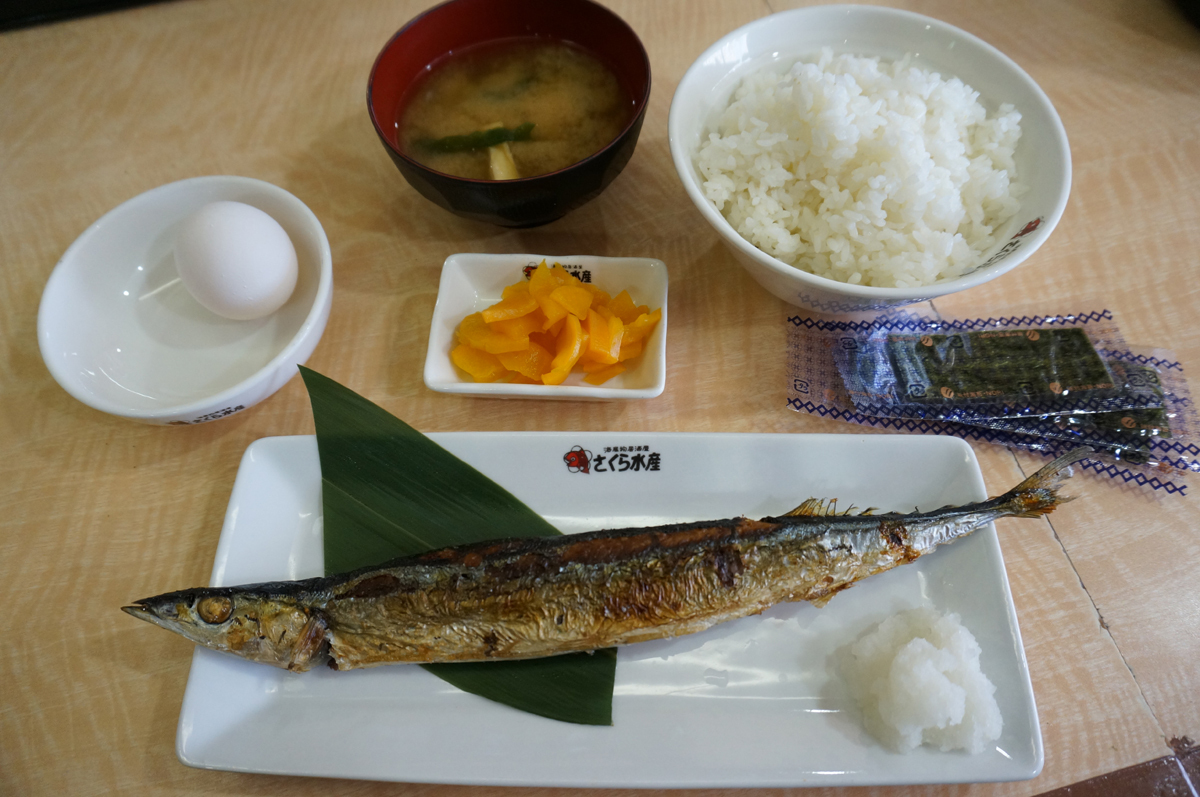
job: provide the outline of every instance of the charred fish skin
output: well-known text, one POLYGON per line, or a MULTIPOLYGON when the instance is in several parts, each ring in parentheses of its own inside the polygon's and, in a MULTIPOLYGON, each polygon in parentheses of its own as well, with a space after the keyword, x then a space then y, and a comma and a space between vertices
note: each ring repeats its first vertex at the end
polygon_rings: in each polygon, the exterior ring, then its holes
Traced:
POLYGON ((392 663, 460 662, 541 657, 695 633, 722 622, 760 612, 778 602, 806 600, 822 606, 836 593, 869 576, 909 562, 998 518, 1040 516, 1064 501, 1057 493, 1072 464, 1091 452, 1085 448, 1055 460, 1004 495, 978 503, 909 514, 836 513, 831 502, 810 499, 786 515, 755 520, 737 518, 636 529, 607 530, 566 536, 502 540, 434 551, 343 574, 301 581, 178 591, 139 601, 125 611, 209 647, 298 672, 326 661, 336 669, 352 669, 392 663))

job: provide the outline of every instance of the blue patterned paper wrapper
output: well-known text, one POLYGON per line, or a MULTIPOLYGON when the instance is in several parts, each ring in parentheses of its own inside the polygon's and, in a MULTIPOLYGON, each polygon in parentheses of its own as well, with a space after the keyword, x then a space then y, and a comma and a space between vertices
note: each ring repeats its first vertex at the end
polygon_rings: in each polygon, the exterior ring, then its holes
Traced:
POLYGON ((1082 463, 1083 469, 1127 485, 1174 495, 1186 495, 1189 474, 1200 471, 1200 453, 1194 409, 1181 366, 1168 350, 1131 348, 1121 336, 1111 312, 1104 310, 1056 315, 1019 315, 957 321, 903 310, 864 320, 843 320, 792 315, 788 319, 788 407, 793 410, 898 432, 951 435, 972 441, 1025 449, 1052 458, 1081 445, 1091 445, 1098 454, 1082 463), (881 406, 853 398, 845 380, 847 341, 878 340, 889 334, 919 335, 994 330, 1027 331, 1066 328, 1084 329, 1120 394, 1106 392, 1090 404, 1080 395, 1050 406, 1048 412, 1025 395, 1012 396, 1010 402, 986 401, 950 403, 887 401, 881 406))

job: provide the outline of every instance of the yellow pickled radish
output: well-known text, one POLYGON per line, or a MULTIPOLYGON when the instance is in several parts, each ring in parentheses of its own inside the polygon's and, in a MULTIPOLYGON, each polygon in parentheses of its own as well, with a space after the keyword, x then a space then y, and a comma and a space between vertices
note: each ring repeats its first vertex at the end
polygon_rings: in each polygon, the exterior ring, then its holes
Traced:
POLYGON ((531 343, 536 343, 551 352, 556 351, 557 345, 557 334, 539 329, 539 331, 530 333, 529 339, 531 343))
POLYGON ((643 343, 640 339, 631 343, 623 342, 618 358, 620 363, 638 356, 643 352, 643 343))
POLYGON ((552 291, 566 282, 561 279, 561 274, 565 274, 565 270, 560 273, 549 267, 543 261, 531 274, 529 280, 529 292, 540 301, 544 298, 549 298, 552 291))
POLYGON ((594 373, 609 368, 612 364, 598 362, 590 358, 586 351, 575 366, 585 374, 594 373))
POLYGON ((627 369, 626 362, 644 353, 644 341, 662 318, 661 308, 651 313, 646 305, 637 306, 626 289, 613 297, 590 283, 582 282, 558 264, 550 268, 544 260, 525 279, 504 288, 501 301, 463 319, 456 333, 460 345, 451 352, 453 363, 479 381, 503 380, 510 383, 561 384, 574 369, 584 372, 587 383, 600 385, 627 369))
POLYGON ((642 313, 632 322, 625 327, 625 340, 630 343, 641 340, 649 335, 661 319, 661 307, 652 313, 642 313))
POLYGON ((598 386, 618 375, 626 370, 626 366, 621 363, 616 363, 605 367, 601 370, 590 373, 584 378, 584 381, 598 386))
POLYGON ((564 307, 572 314, 581 320, 586 319, 593 300, 593 294, 581 285, 573 285, 569 284, 557 287, 551 293, 549 297, 564 307))
POLYGON ((551 370, 542 376, 543 383, 549 385, 561 384, 570 372, 582 354, 586 344, 586 337, 578 318, 568 314, 557 342, 558 346, 557 351, 553 359, 551 370))
POLYGON ((516 295, 529 293, 529 282, 526 280, 522 280, 505 287, 502 291, 502 299, 508 299, 516 295))
POLYGON ((590 292, 593 296, 593 305, 608 305, 611 300, 610 294, 602 290, 591 283, 580 283, 582 287, 590 292))
POLYGON ((508 370, 500 361, 496 355, 485 352, 465 344, 460 344, 451 351, 450 357, 454 365, 470 374, 475 382, 493 382, 506 374, 508 370))
POLYGON ((482 311, 481 315, 484 321, 490 323, 517 318, 528 314, 539 308, 539 304, 535 298, 527 292, 518 292, 482 311))
POLYGON ((638 309, 628 292, 624 290, 616 296, 611 299, 607 304, 608 308, 621 319, 624 324, 632 323, 638 316, 638 309))
POLYGON ((525 315, 510 319, 491 322, 487 325, 494 331, 512 338, 525 338, 534 333, 543 331, 543 326, 545 319, 539 308, 525 315))
POLYGON ((605 317, 603 308, 589 310, 587 318, 587 330, 589 339, 587 351, 590 359, 600 363, 613 364, 617 362, 623 336, 623 324, 618 316, 605 317))
POLYGON ((528 347, 528 337, 518 338, 510 337, 495 331, 484 321, 480 313, 475 313, 466 317, 460 324, 457 333, 458 340, 477 349, 494 354, 505 352, 522 350, 528 347))
POLYGON ((569 314, 568 309, 550 296, 545 296, 547 297, 537 300, 546 319, 543 324, 543 329, 551 329, 556 323, 569 314))
POLYGON ((502 353, 496 356, 501 364, 507 369, 518 373, 532 380, 540 380, 543 375, 550 370, 554 356, 545 348, 532 340, 526 350, 502 353))

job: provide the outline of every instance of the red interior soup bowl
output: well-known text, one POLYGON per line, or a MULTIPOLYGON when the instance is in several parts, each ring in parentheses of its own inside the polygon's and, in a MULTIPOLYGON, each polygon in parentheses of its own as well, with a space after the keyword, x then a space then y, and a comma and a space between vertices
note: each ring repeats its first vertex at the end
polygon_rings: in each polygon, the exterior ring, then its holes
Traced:
MULTIPOLYGON (((368 109, 377 134, 401 174, 421 195, 459 216, 509 227, 531 227, 554 221, 598 195, 622 170, 632 155, 642 125, 651 87, 649 60, 641 42, 629 26, 609 10, 589 0, 451 0, 429 10, 407 23, 384 47, 372 68, 367 93, 368 109), (467 160, 506 152, 509 164, 563 144, 542 138, 553 136, 553 123, 540 127, 516 124, 496 133, 512 142, 484 147, 485 125, 476 130, 453 128, 413 144, 407 129, 439 74, 457 61, 491 49, 529 43, 563 45, 589 63, 597 62, 611 74, 601 81, 615 93, 610 104, 622 114, 606 122, 616 134, 594 150, 572 162, 549 166, 552 170, 532 176, 498 180, 479 176, 457 176, 440 160, 431 165, 428 153, 439 147, 465 147, 469 155, 455 156, 467 160)), ((542 78, 528 78, 522 86, 542 78)))

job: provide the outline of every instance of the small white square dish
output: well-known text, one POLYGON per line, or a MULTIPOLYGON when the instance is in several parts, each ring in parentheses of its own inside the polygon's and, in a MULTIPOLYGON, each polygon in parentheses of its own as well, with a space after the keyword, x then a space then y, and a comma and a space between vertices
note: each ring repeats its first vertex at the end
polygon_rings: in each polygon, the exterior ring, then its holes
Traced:
POLYGON ((433 391, 489 397, 582 400, 644 399, 659 396, 665 388, 668 278, 665 263, 653 258, 621 258, 578 255, 559 256, 526 254, 454 254, 444 262, 432 323, 423 382, 433 391), (500 382, 476 383, 450 361, 450 353, 456 344, 455 332, 462 319, 499 301, 504 288, 526 278, 543 259, 550 265, 559 264, 582 281, 592 284, 613 295, 627 289, 635 303, 661 309, 663 316, 647 340, 641 356, 629 361, 629 369, 596 387, 583 381, 583 374, 574 372, 560 385, 521 384, 500 382))

